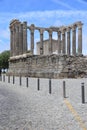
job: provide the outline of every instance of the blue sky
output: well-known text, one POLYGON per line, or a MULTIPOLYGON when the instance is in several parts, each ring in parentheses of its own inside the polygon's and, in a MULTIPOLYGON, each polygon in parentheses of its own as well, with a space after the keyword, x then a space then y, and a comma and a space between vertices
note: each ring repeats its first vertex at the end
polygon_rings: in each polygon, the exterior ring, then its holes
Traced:
MULTIPOLYGON (((74 1, 68 0, 25 0, 14 0, 16 1, 8 0, 0 0, 0 52, 4 51, 5 50, 10 49, 10 39, 9 28, 9 24, 11 20, 16 18, 20 20, 21 21, 27 21, 29 26, 31 23, 36 24, 34 25, 44 27, 55 26, 68 25, 73 23, 77 21, 81 21, 84 23, 83 28, 83 53, 86 54, 87 54, 87 0, 72 0, 74 1)), ((39 33, 35 32, 38 34, 35 34, 35 42, 39 40, 39 33)), ((56 34, 54 33, 53 37, 56 38, 56 34)), ((29 43, 29 38, 28 40, 28 45, 29 43)))

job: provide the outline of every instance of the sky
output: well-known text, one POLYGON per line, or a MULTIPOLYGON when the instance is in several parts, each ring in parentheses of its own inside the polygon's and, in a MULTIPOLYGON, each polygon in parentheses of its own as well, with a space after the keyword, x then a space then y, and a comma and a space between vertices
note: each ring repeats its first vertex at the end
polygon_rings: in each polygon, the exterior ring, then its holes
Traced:
MULTIPOLYGON (((9 25, 11 20, 14 19, 18 19, 23 22, 23 21, 27 21, 28 25, 35 24, 35 26, 44 27, 56 26, 58 27, 64 25, 66 26, 75 23, 73 22, 81 21, 83 24, 83 54, 87 55, 87 0, 50 0, 14 0, 16 1, 10 0, 0 0, 0 52, 2 52, 5 50, 9 50, 10 48, 10 34, 9 25)), ((35 37, 35 42, 38 41, 39 41, 39 34, 40 33, 36 32, 35 37)), ((28 37, 28 46, 30 45, 29 36, 28 37)), ((56 38, 56 34, 54 32, 53 37, 54 38, 56 38)), ((47 34, 45 34, 47 38, 48 38, 47 34)))

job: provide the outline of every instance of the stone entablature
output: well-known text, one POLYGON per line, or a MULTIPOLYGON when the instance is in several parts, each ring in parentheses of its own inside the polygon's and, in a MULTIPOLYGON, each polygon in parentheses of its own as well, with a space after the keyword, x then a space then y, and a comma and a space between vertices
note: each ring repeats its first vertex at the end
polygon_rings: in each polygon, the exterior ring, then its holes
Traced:
POLYGON ((49 35, 49 46, 48 44, 49 55, 52 54, 53 50, 52 49, 52 36, 53 32, 57 32, 58 38, 57 42, 58 42, 57 46, 58 54, 62 54, 66 55, 64 54, 71 55, 82 55, 82 25, 83 25, 81 21, 77 22, 76 22, 73 24, 68 26, 54 27, 45 28, 41 27, 37 27, 33 24, 32 23, 29 27, 27 24, 27 22, 23 22, 23 23, 16 19, 14 20, 12 20, 10 24, 10 30, 11 34, 10 37, 11 41, 10 39, 11 51, 11 56, 21 55, 22 54, 26 53, 28 49, 27 46, 27 30, 31 31, 30 32, 30 46, 31 50, 30 48, 32 54, 34 54, 34 36, 35 30, 38 30, 40 34, 40 55, 43 55, 44 54, 43 43, 44 32, 47 31, 49 35), (78 43, 78 48, 76 53, 76 40, 77 38, 78 40, 77 39, 78 43), (78 37, 76 38, 76 33, 78 34, 78 37))

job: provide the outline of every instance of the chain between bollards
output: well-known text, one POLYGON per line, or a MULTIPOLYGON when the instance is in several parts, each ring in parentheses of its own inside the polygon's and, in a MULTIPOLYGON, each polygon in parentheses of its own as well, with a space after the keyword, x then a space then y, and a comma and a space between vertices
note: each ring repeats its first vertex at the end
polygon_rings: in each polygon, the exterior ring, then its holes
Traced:
POLYGON ((81 84, 81 88, 82 92, 81 90, 82 94, 82 102, 84 105, 85 101, 85 90, 84 83, 81 84))

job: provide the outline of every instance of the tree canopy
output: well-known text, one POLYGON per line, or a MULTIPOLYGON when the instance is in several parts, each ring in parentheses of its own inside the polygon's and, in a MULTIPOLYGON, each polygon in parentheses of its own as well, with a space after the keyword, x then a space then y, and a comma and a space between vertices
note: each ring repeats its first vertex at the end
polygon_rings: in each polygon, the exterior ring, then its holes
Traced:
POLYGON ((1 53, 0 54, 0 69, 5 69, 3 70, 8 69, 9 65, 9 60, 8 62, 10 55, 10 51, 5 51, 1 53))

